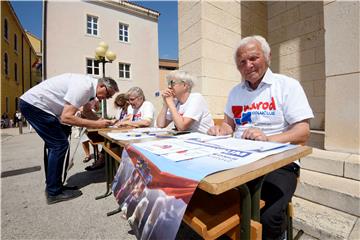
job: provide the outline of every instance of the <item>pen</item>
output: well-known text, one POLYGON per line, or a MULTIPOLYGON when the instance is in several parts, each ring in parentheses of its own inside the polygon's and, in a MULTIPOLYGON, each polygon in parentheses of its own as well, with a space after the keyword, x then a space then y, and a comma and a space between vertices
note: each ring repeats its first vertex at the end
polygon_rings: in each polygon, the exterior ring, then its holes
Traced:
POLYGON ((139 134, 128 134, 125 136, 130 137, 140 137, 143 135, 139 134))
POLYGON ((176 153, 181 153, 179 154, 183 153, 186 153, 188 151, 186 150, 179 150, 181 151, 177 151, 176 153))
POLYGON ((158 138, 178 138, 174 136, 173 136, 159 135, 155 135, 157 139, 158 138))

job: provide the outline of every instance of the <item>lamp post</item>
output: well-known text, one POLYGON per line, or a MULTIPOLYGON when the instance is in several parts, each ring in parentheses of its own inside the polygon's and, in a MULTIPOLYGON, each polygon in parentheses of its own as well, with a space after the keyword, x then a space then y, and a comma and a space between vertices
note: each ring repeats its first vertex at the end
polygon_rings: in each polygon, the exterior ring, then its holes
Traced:
MULTIPOLYGON (((103 42, 100 42, 98 46, 95 50, 95 61, 102 63, 102 77, 105 77, 105 65, 106 63, 110 63, 116 59, 116 55, 114 52, 110 51, 108 51, 108 44, 102 41, 103 42)), ((102 117, 105 118, 107 117, 107 110, 106 103, 106 99, 105 99, 101 101, 102 111, 102 117)))

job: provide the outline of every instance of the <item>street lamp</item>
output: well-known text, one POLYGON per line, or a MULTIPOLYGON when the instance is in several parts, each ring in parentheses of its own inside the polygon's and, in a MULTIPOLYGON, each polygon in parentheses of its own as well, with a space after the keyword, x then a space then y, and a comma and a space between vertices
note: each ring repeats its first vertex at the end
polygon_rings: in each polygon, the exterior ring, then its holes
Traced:
MULTIPOLYGON (((116 59, 116 55, 114 52, 110 51, 108 51, 108 44, 102 41, 103 42, 100 42, 98 46, 95 50, 95 61, 103 63, 102 64, 102 77, 105 77, 105 65, 106 63, 110 63, 116 59)), ((101 103, 102 109, 102 117, 105 118, 107 117, 106 100, 105 98, 101 103)))

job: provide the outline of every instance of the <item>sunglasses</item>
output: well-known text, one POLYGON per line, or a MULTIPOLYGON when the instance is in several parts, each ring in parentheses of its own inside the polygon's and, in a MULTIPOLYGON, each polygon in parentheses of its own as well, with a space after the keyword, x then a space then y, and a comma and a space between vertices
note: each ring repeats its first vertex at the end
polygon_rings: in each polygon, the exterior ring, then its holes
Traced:
POLYGON ((174 86, 175 85, 184 82, 180 80, 181 81, 177 80, 171 80, 169 81, 168 82, 168 86, 169 88, 173 88, 174 86))

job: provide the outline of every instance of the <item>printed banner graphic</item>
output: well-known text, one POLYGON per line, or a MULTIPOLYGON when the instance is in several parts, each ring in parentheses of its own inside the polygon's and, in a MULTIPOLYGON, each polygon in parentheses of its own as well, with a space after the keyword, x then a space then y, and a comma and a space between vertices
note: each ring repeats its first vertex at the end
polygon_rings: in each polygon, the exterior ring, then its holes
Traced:
POLYGON ((187 206, 193 193, 198 185, 198 181, 178 176, 165 172, 160 171, 150 160, 133 147, 128 147, 123 153, 121 163, 113 183, 113 192, 116 199, 122 210, 121 214, 127 219, 138 239, 174 239, 178 230, 187 206))

